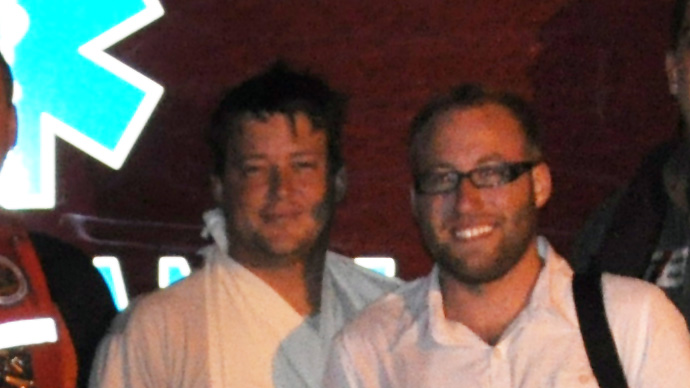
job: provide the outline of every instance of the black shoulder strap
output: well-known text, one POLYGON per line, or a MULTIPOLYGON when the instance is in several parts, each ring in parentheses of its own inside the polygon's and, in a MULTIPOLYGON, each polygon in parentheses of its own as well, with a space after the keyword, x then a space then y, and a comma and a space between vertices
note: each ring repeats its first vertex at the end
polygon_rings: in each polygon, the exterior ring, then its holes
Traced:
POLYGON ((601 388, 623 388, 627 387, 625 376, 617 352, 605 312, 601 283, 601 272, 595 268, 590 268, 587 272, 575 274, 573 281, 573 290, 575 306, 586 351, 594 374, 601 388))

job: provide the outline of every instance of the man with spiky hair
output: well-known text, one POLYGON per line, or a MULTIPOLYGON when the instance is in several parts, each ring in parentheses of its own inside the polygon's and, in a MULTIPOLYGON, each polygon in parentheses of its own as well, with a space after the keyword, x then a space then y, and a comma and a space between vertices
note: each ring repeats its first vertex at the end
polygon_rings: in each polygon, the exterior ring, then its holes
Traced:
POLYGON ((677 137, 662 145, 650 153, 641 164, 635 176, 628 185, 612 195, 589 218, 574 246, 572 257, 573 267, 579 271, 590 265, 596 265, 609 272, 640 278, 660 286, 681 311, 690 326, 690 123, 690 11, 687 0, 677 0, 673 8, 671 28, 671 43, 666 55, 666 72, 670 91, 678 104, 680 115, 677 137))
POLYGON ((205 214, 206 232, 215 242, 202 252, 206 258, 204 267, 179 283, 145 298, 134 306, 113 328, 113 334, 102 344, 101 355, 91 379, 92 387, 305 387, 320 388, 323 368, 333 335, 363 307, 400 283, 358 267, 350 259, 327 250, 329 231, 336 204, 345 194, 345 171, 339 145, 344 116, 344 99, 320 79, 279 64, 229 90, 214 115, 207 137, 214 156, 212 187, 218 209, 205 214))
POLYGON ((462 85, 424 107, 412 123, 411 161, 414 178, 413 210, 427 250, 436 264, 429 275, 403 286, 365 309, 361 315, 343 329, 335 341, 323 384, 327 388, 466 388, 482 387, 521 388, 544 387, 686 387, 690 379, 690 335, 680 314, 659 288, 639 280, 594 272, 575 278, 567 262, 551 248, 546 239, 537 235, 537 214, 551 196, 551 169, 542 157, 536 121, 527 104, 516 95, 488 90, 476 85, 462 85))

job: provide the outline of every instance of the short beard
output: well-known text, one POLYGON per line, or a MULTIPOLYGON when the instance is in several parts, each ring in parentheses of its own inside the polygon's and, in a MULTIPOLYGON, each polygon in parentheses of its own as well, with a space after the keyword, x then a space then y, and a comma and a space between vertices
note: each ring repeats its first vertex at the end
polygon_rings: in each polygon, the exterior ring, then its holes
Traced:
POLYGON ((312 215, 316 223, 322 225, 314 239, 306 239, 302 241, 292 250, 285 252, 280 252, 276 251, 269 239, 259 233, 254 233, 250 236, 248 245, 252 246, 260 253, 257 258, 253 256, 245 259, 245 263, 250 266, 260 268, 277 268, 290 266, 300 261, 304 262, 306 266, 313 266, 315 261, 323 260, 322 254, 327 248, 330 231, 330 226, 334 211, 332 199, 328 196, 320 203, 313 208, 312 215))
POLYGON ((516 215, 518 233, 505 237, 497 249, 490 266, 481 270, 471 270, 463 258, 454 256, 449 245, 439 243, 430 230, 425 232, 425 241, 427 241, 427 248, 432 257, 439 267, 441 271, 446 273, 459 282, 474 287, 480 286, 500 279, 510 272, 523 257, 533 239, 536 234, 537 212, 534 202, 530 200, 516 215))

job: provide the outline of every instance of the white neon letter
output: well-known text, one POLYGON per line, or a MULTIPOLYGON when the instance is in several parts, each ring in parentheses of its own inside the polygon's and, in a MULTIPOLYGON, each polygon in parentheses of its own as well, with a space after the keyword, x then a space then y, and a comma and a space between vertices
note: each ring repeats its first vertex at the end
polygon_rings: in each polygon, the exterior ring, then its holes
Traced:
POLYGON ((115 303, 117 309, 120 311, 124 310, 128 305, 129 301, 119 261, 115 256, 96 256, 93 260, 93 264, 99 271, 105 280, 115 303))
POLYGON ((158 269, 158 284, 160 288, 165 288, 174 283, 186 277, 191 273, 191 269, 187 260, 181 256, 164 256, 159 258, 158 269))

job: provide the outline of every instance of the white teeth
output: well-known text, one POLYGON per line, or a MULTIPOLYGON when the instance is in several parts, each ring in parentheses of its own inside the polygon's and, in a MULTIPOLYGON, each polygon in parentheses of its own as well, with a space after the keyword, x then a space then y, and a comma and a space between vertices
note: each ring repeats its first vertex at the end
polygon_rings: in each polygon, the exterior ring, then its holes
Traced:
POLYGON ((468 239, 473 238, 490 233, 493 228, 490 226, 482 226, 473 228, 458 230, 455 233, 456 238, 468 239))

